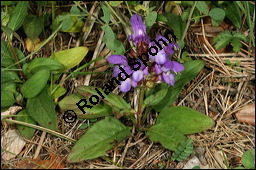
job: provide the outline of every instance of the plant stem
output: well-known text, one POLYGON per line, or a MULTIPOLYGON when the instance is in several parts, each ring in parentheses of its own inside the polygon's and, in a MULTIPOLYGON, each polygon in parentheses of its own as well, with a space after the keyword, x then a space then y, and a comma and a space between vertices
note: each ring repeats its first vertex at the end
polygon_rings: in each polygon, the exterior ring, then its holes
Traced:
POLYGON ((145 109, 142 107, 144 99, 145 89, 144 88, 140 88, 139 101, 138 109, 137 116, 137 128, 141 127, 140 126, 141 119, 143 110, 145 109))
POLYGON ((183 41, 186 35, 188 28, 190 24, 191 18, 194 10, 197 3, 197 1, 195 1, 191 9, 188 19, 187 24, 182 37, 181 40, 182 41, 183 41))
POLYGON ((131 16, 132 16, 132 13, 129 7, 129 5, 127 1, 125 1, 127 8, 131 16))

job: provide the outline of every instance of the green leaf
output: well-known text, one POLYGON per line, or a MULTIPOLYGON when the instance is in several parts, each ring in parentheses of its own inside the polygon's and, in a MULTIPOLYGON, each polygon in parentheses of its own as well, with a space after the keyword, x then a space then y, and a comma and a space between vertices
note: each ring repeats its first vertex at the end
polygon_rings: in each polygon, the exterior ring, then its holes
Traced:
POLYGON ((10 81, 15 82, 20 82, 21 81, 18 75, 16 75, 18 74, 12 71, 2 71, 1 69, 1 83, 2 83, 10 81))
POLYGON ((6 91, 8 91, 12 93, 16 93, 16 83, 12 82, 4 82, 6 83, 1 83, 1 90, 6 91))
MULTIPOLYGON (((27 139, 31 139, 32 138, 34 134, 36 129, 34 128, 33 128, 26 126, 17 124, 18 131, 20 132, 21 136, 27 139)), ((36 125, 36 121, 27 113, 26 109, 25 109, 21 111, 16 115, 18 115, 17 119, 18 121, 22 121, 22 122, 31 124, 36 125), (26 115, 28 116, 25 116, 26 115)))
POLYGON ((106 117, 105 119, 100 121, 95 124, 80 138, 72 149, 70 154, 68 155, 67 160, 69 163, 80 162, 86 160, 92 159, 105 155, 106 152, 115 146, 119 143, 126 137, 131 134, 130 130, 132 129, 130 127, 126 127, 118 120, 112 117, 106 117))
POLYGON ((68 69, 72 68, 78 65, 84 58, 88 52, 90 50, 86 47, 75 47, 75 48, 64 50, 57 52, 53 53, 50 57, 61 63, 68 69))
POLYGON ((27 112, 31 115, 33 119, 39 123, 39 125, 40 125, 46 128, 57 131, 57 117, 55 113, 55 108, 54 103, 52 98, 47 90, 46 86, 41 93, 37 96, 33 98, 29 98, 27 101, 27 105, 26 106, 27 112))
MULTIPOLYGON (((58 98, 66 93, 66 89, 64 88, 65 87, 59 86, 56 91, 52 94, 53 99, 57 99, 58 98)), ((52 84, 52 88, 50 89, 54 89, 57 85, 56 84, 52 84)))
POLYGON ((76 15, 80 14, 80 11, 77 7, 77 5, 72 5, 71 10, 70 8, 70 13, 73 14, 78 14, 76 15))
POLYGON ((237 6, 234 2, 230 4, 225 11, 226 16, 230 19, 235 26, 239 29, 241 28, 242 20, 242 16, 238 6, 237 6))
POLYGON ((49 70, 51 71, 56 70, 60 70, 65 69, 65 66, 61 63, 60 62, 55 60, 51 58, 36 58, 31 61, 26 69, 28 71, 32 73, 35 73, 39 71, 44 69, 45 70, 49 70))
MULTIPOLYGON (((102 103, 95 105, 91 105, 89 106, 93 106, 91 109, 86 107, 87 106, 82 107, 83 110, 80 109, 76 103, 78 103, 81 99, 85 99, 86 98, 78 93, 74 93, 74 94, 67 96, 60 101, 59 103, 59 107, 64 111, 68 110, 72 110, 76 113, 79 118, 88 119, 92 119, 105 116, 113 115, 111 107, 103 103, 102 103), (86 112, 85 114, 83 113, 86 112)), ((85 102, 84 101, 79 105, 81 106, 86 103, 85 102)), ((87 98, 86 101, 89 102, 89 101, 87 98)), ((89 105, 88 103, 85 104, 89 105)))
POLYGON ((116 7, 120 5, 123 1, 109 1, 109 4, 114 7, 116 7))
POLYGON ((44 26, 44 23, 43 16, 38 17, 34 15, 27 15, 25 19, 23 24, 23 28, 25 32, 29 39, 32 39, 30 40, 34 41, 38 38, 42 31, 44 26))
POLYGON ((242 44, 241 44, 239 39, 237 38, 233 38, 231 42, 231 44, 233 47, 233 51, 235 52, 239 52, 240 51, 240 47, 242 47, 242 44))
POLYGON ((211 11, 209 12, 209 16, 215 20, 220 21, 222 21, 225 17, 225 11, 223 9, 219 8, 215 8, 211 9, 211 11))
POLYGON ((51 29, 55 30, 60 26, 58 25, 62 24, 60 31, 65 32, 72 32, 76 33, 81 32, 84 25, 84 22, 77 16, 70 16, 74 14, 68 14, 70 13, 63 12, 62 14, 57 16, 53 22, 52 26, 51 24, 51 29))
POLYGON ((23 84, 21 88, 21 92, 24 96, 24 97, 28 98, 32 98, 38 95, 43 89, 47 83, 48 80, 50 76, 50 71, 48 70, 40 70, 33 75, 23 84))
POLYGON ((117 54, 122 55, 125 53, 125 50, 123 45, 120 41, 116 39, 116 37, 115 33, 114 33, 109 25, 106 24, 100 27, 104 30, 105 34, 103 40, 106 44, 108 48, 112 51, 114 51, 113 54, 117 54))
POLYGON ((216 49, 220 49, 224 47, 229 44, 232 39, 232 36, 230 32, 225 30, 226 31, 223 31, 215 38, 213 42, 216 43, 215 47, 216 49))
POLYGON ((242 162, 244 166, 248 169, 255 169, 255 149, 251 149, 253 150, 246 151, 243 155, 242 158, 242 162))
POLYGON ((80 86, 75 89, 79 92, 79 93, 83 95, 87 93, 89 93, 93 95, 95 95, 102 96, 99 93, 99 92, 106 98, 103 99, 107 102, 106 103, 112 106, 115 106, 122 109, 127 109, 131 108, 130 104, 129 104, 121 97, 120 96, 113 93, 109 93, 107 96, 105 93, 102 89, 98 88, 97 89, 99 91, 98 93, 96 90, 96 88, 92 86, 80 86))
POLYGON ((161 14, 158 14, 157 17, 157 21, 159 21, 167 23, 168 21, 166 17, 161 14))
POLYGON ((147 14, 145 22, 145 23, 148 31, 150 29, 152 25, 156 22, 157 16, 157 12, 155 11, 153 11, 147 14))
POLYGON ((149 96, 144 100, 144 105, 150 106, 158 104, 166 95, 168 90, 167 88, 165 88, 161 89, 162 90, 155 92, 157 93, 152 94, 149 96))
POLYGON ((25 18, 27 15, 27 11, 29 4, 29 2, 27 1, 22 1, 18 2, 14 10, 12 11, 10 19, 7 25, 7 27, 11 28, 14 31, 18 30, 23 23, 25 19, 25 18))
POLYGON ((194 110, 183 106, 173 106, 175 107, 170 107, 160 112, 159 116, 157 118, 157 124, 161 124, 171 126, 183 133, 186 134, 191 134, 200 132, 210 128, 214 125, 214 121, 210 118, 205 115, 194 110))
POLYGON ((167 24, 169 27, 173 29, 174 33, 178 40, 180 40, 181 39, 183 34, 185 30, 186 24, 186 22, 182 21, 182 20, 181 16, 178 16, 174 14, 170 13, 164 13, 164 15, 167 19, 168 20, 167 24))
POLYGON ((1 40, 1 66, 8 67, 10 65, 14 64, 14 58, 10 48, 9 44, 8 44, 3 40, 1 40))
POLYGON ((198 1, 196 5, 196 8, 201 12, 207 15, 209 11, 208 10, 208 5, 204 2, 206 1, 198 1))
POLYGON ((175 101, 178 95, 182 89, 184 85, 185 85, 191 81, 201 70, 204 66, 204 62, 200 60, 195 60, 191 61, 186 61, 188 62, 184 63, 184 67, 185 69, 180 74, 176 75, 175 80, 176 81, 175 86, 171 86, 165 83, 155 86, 160 88, 156 88, 156 90, 158 90, 164 88, 168 88, 168 91, 166 95, 163 99, 162 101, 157 104, 152 106, 156 111, 160 111, 172 105, 175 101))
POLYGON ((172 155, 171 159, 174 161, 176 160, 181 161, 182 161, 188 158, 188 157, 193 151, 192 139, 188 138, 190 139, 185 140, 187 141, 182 141, 181 145, 178 147, 172 155))
POLYGON ((13 93, 12 93, 9 91, 5 91, 1 90, 1 107, 6 107, 11 106, 17 101, 15 101, 13 93))
POLYGON ((152 141, 156 142, 160 142, 164 147, 173 151, 174 150, 178 148, 178 147, 181 143, 183 141, 186 139, 185 135, 178 130, 174 127, 167 125, 159 123, 152 126, 147 133, 146 136, 149 136, 149 139, 152 141))
POLYGON ((110 12, 108 8, 104 5, 102 5, 102 11, 103 9, 104 16, 100 18, 106 23, 107 24, 108 24, 110 20, 110 12))

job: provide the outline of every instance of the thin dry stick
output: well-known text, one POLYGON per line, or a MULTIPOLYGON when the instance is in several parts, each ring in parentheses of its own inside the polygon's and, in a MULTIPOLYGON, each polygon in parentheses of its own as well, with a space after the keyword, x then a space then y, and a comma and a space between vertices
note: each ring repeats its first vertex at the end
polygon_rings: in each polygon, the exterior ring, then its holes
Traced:
POLYGON ((40 138, 40 142, 39 140, 38 146, 35 152, 34 159, 36 159, 37 158, 42 147, 42 145, 46 135, 46 132, 43 131, 41 137, 40 138))
MULTIPOLYGON (((100 35, 100 37, 98 41, 97 45, 95 49, 94 54, 92 58, 92 60, 96 59, 98 56, 100 52, 99 49, 102 42, 103 34, 104 36, 104 31, 102 31, 100 35)), ((89 80, 90 82, 91 76, 93 74, 90 74, 86 75, 84 82, 84 85, 88 86, 89 84, 89 80)), ((89 69, 92 69, 93 68, 95 63, 92 63, 89 67, 89 69)))
POLYGON ((134 134, 135 130, 135 126, 133 124, 132 134, 129 138, 124 150, 122 155, 120 159, 118 160, 117 164, 119 164, 123 165, 123 161, 126 155, 127 151, 130 146, 130 143, 134 134))

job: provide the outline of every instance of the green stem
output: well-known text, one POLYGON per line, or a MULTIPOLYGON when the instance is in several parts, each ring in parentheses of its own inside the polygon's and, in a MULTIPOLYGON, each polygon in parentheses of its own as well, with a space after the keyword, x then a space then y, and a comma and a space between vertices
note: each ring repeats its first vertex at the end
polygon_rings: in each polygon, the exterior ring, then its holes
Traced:
POLYGON ((121 19, 113 9, 108 3, 107 1, 104 1, 105 3, 111 11, 118 19, 123 25, 123 26, 127 26, 125 22, 121 19))
POLYGON ((143 110, 144 110, 144 107, 142 107, 144 99, 145 90, 142 86, 142 88, 140 88, 139 101, 139 103, 137 115, 137 128, 141 127, 140 126, 141 119, 143 110))
POLYGON ((182 41, 183 41, 186 35, 188 28, 190 24, 191 18, 194 11, 195 7, 197 3, 197 1, 195 1, 191 9, 188 20, 187 24, 182 37, 181 40, 182 41))
POLYGON ((146 107, 146 109, 145 114, 144 114, 141 122, 144 123, 148 114, 150 113, 151 109, 151 107, 146 107))
POLYGON ((132 16, 132 13, 129 7, 129 5, 127 1, 125 1, 127 8, 131 16, 132 16))

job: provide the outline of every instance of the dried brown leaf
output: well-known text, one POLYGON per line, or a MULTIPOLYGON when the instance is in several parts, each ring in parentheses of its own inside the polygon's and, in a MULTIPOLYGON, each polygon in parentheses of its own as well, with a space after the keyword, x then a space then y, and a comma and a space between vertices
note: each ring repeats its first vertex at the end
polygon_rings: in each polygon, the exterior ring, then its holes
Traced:
POLYGON ((255 104, 249 104, 245 106, 239 111, 235 114, 238 121, 240 122, 247 123, 253 125, 255 125, 255 104))

